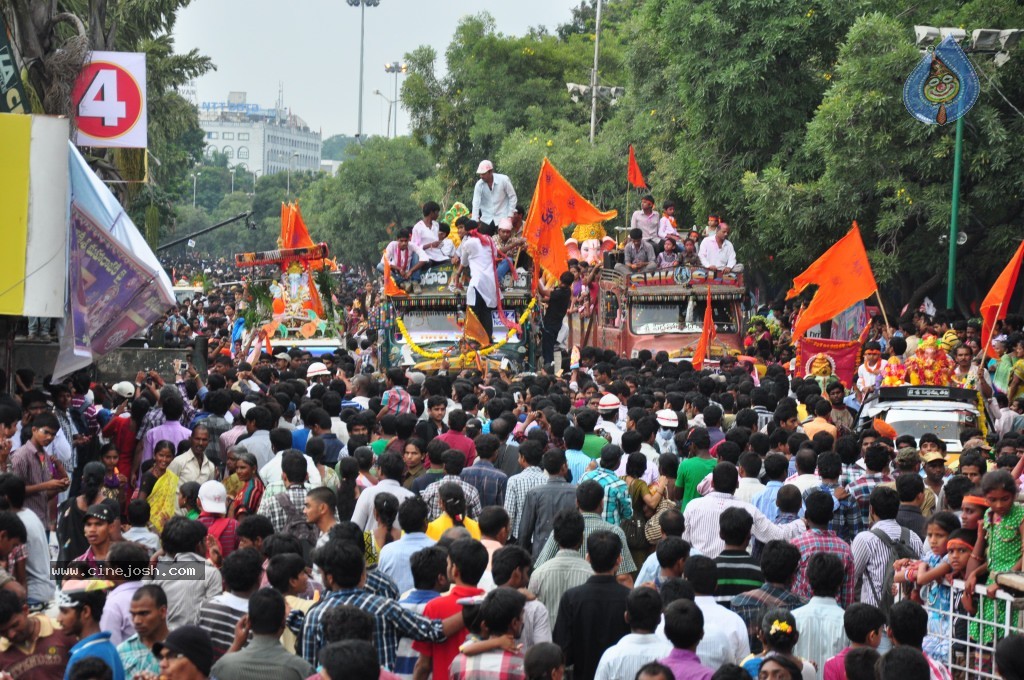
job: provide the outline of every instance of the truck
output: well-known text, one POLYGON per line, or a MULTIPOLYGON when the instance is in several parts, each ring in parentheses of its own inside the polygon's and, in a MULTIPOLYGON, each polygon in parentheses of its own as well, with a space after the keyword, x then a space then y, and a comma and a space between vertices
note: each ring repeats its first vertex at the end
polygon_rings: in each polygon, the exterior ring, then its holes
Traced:
MULTIPOLYGON (((384 366, 412 366, 425 371, 437 370, 441 364, 436 353, 444 353, 451 362, 460 354, 458 347, 463 335, 462 325, 467 307, 465 292, 453 286, 456 269, 454 265, 447 264, 428 269, 422 273, 419 292, 388 296, 384 317, 384 343, 382 362, 384 366)), ((504 342, 500 347, 488 351, 481 360, 486 360, 491 368, 503 367, 513 373, 535 364, 536 347, 533 318, 536 313, 535 306, 526 317, 522 335, 514 333, 508 338, 507 318, 521 321, 532 300, 530 272, 520 266, 514 279, 510 273, 501 283, 504 318, 495 310, 492 314, 492 340, 495 344, 504 342)), ((474 358, 467 366, 477 364, 474 358)))
POLYGON ((598 301, 589 318, 570 317, 569 346, 590 345, 613 349, 619 356, 632 358, 645 349, 655 353, 665 349, 674 360, 692 356, 701 336, 709 291, 717 337, 712 341, 708 356, 712 358, 730 354, 741 355, 745 319, 742 305, 745 289, 742 273, 717 274, 707 269, 686 266, 627 275, 606 266, 601 272, 598 301))

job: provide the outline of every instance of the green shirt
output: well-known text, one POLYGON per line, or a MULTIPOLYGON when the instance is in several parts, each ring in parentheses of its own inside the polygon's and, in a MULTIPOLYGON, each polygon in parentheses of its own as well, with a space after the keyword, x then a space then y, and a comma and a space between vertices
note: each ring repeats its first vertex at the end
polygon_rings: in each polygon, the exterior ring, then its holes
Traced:
POLYGON ((607 439, 597 434, 587 434, 582 449, 583 453, 592 459, 599 459, 601 454, 601 449, 609 443, 607 439))
POLYGON ((712 472, 718 461, 713 458, 692 457, 683 460, 679 465, 676 483, 677 488, 684 489, 680 508, 684 510, 689 502, 698 496, 697 491, 697 486, 708 474, 712 472))
POLYGON ((370 443, 370 446, 376 458, 383 454, 386 448, 390 443, 394 437, 389 437, 387 438, 380 438, 370 443))

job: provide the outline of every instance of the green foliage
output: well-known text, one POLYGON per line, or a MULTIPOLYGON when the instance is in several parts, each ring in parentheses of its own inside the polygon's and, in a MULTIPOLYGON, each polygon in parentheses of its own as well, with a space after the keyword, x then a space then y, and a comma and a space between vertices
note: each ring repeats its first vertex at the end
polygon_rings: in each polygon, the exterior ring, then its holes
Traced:
POLYGON ((326 160, 342 160, 345 158, 347 147, 352 144, 357 143, 357 137, 339 134, 323 140, 321 153, 321 157, 326 160))
MULTIPOLYGON (((340 260, 350 264, 375 263, 397 227, 413 225, 421 216, 420 204, 413 198, 414 187, 434 173, 433 162, 427 150, 410 138, 387 139, 374 136, 361 145, 349 147, 349 152, 336 177, 321 176, 303 192, 301 204, 304 216, 314 240, 326 240, 340 260)), ((264 179, 260 178, 260 191, 264 179)))

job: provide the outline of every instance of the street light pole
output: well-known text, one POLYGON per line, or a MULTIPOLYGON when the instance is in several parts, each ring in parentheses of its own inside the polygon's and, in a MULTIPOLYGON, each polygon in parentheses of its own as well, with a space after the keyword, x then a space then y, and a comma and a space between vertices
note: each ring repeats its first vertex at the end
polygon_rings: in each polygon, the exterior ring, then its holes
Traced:
POLYGON ((386 97, 379 89, 374 90, 374 94, 379 96, 386 101, 389 105, 388 115, 386 127, 386 137, 390 138, 392 107, 396 102, 392 101, 391 99, 386 97))
POLYGON ((197 180, 201 173, 202 172, 198 172, 192 174, 193 182, 193 200, 192 207, 195 208, 196 206, 197 184, 197 180))
POLYGON ((231 188, 230 193, 234 194, 234 184, 236 168, 232 168, 230 171, 231 179, 231 188))
POLYGON ((255 197, 257 180, 259 173, 260 175, 260 170, 256 169, 253 173, 253 194, 255 197))
POLYGON ((951 212, 950 225, 947 282, 947 309, 954 310, 955 298, 955 280, 958 239, 958 217, 960 197, 960 190, 964 121, 965 116, 961 116, 956 120, 955 139, 954 164, 952 183, 951 212))
POLYGON ((364 79, 365 32, 365 10, 366 6, 375 6, 379 5, 380 0, 346 0, 350 6, 359 6, 361 15, 360 20, 360 56, 359 79, 357 140, 362 140, 363 130, 363 101, 364 79))
POLYGON ((296 151, 290 156, 287 171, 287 188, 286 190, 287 194, 287 198, 290 198, 290 176, 292 165, 293 160, 299 156, 299 153, 296 151))
POLYGON ((591 92, 592 96, 591 107, 590 134, 590 140, 591 146, 595 144, 597 103, 598 97, 597 90, 598 76, 600 24, 601 20, 602 0, 597 0, 596 5, 596 14, 595 35, 594 58, 591 81, 591 92))
MULTIPOLYGON (((398 91, 398 80, 399 74, 407 72, 409 66, 405 63, 398 60, 385 64, 385 73, 394 74, 394 99, 393 104, 395 112, 393 120, 394 122, 394 137, 397 138, 397 118, 399 106, 398 91)), ((391 118, 389 108, 389 119, 391 118)))

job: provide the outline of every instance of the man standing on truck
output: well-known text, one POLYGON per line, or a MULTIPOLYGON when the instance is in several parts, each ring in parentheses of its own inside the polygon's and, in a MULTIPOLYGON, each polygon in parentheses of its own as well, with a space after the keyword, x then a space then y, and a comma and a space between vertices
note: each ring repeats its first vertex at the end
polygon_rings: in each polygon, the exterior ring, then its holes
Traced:
MULTIPOLYGON (((460 219, 457 223, 461 244, 459 249, 460 267, 468 267, 470 271, 470 278, 466 293, 467 305, 472 308, 488 338, 492 337, 493 327, 492 310, 496 310, 498 303, 498 294, 494 262, 496 254, 493 243, 488 237, 477 234, 477 223, 467 219, 460 219)), ((460 278, 457 273, 456 282, 460 278)))
POLYGON ((641 200, 641 209, 634 212, 631 218, 630 227, 631 225, 630 239, 634 230, 640 230, 642 234, 641 238, 652 246, 652 248, 656 247, 660 241, 659 234, 659 228, 661 219, 661 215, 654 210, 654 198, 650 195, 645 195, 641 200))
MULTIPOLYGON (((546 299, 546 307, 543 317, 542 342, 542 354, 545 367, 554 361, 554 351, 559 333, 572 300, 571 288, 574 280, 572 272, 563 272, 559 279, 559 285, 549 292, 541 288, 541 296, 546 299)), ((554 372, 558 371, 561 366, 554 366, 554 372)))
POLYGON ((475 184, 472 205, 472 211, 471 216, 484 224, 489 224, 494 228, 502 218, 511 218, 517 206, 517 196, 513 186, 507 175, 495 173, 493 163, 488 160, 482 160, 477 169, 477 173, 480 178, 475 184))
POLYGON ((699 256, 702 266, 710 270, 724 274, 742 271, 742 265, 737 264, 735 251, 732 244, 728 239, 730 228, 727 224, 722 223, 713 236, 708 236, 704 238, 699 249, 699 256))

